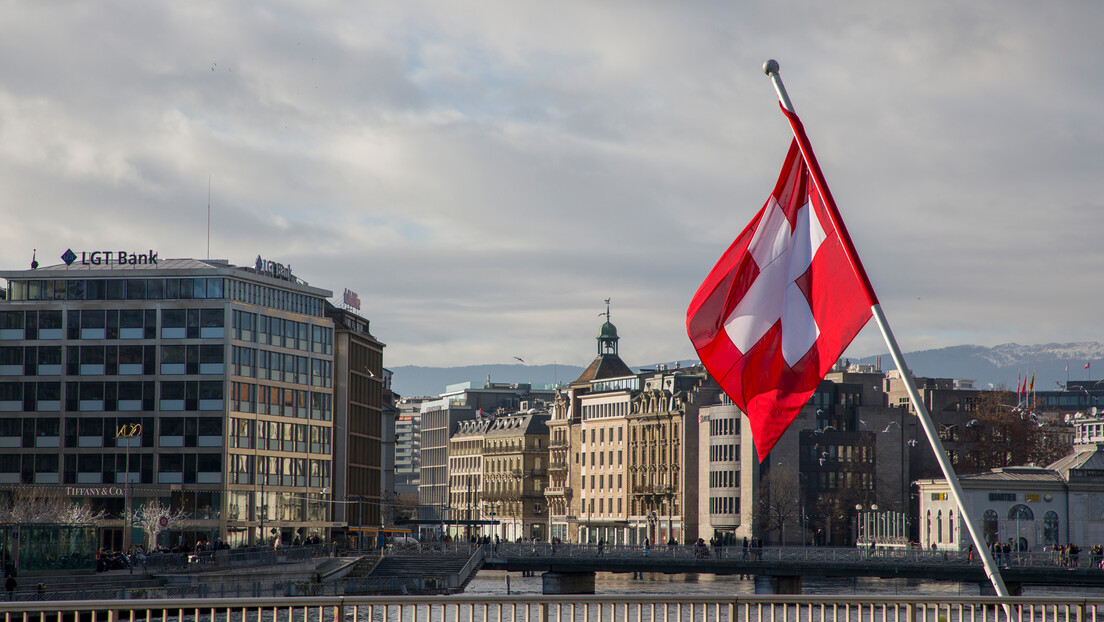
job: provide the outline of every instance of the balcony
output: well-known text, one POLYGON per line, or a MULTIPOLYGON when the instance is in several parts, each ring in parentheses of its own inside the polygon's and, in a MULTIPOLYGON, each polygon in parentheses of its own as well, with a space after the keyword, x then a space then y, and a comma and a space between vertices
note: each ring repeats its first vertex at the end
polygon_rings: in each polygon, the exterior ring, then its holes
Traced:
POLYGON ((549 486, 544 489, 545 496, 547 497, 558 496, 567 499, 571 499, 573 495, 573 489, 565 486, 549 486))

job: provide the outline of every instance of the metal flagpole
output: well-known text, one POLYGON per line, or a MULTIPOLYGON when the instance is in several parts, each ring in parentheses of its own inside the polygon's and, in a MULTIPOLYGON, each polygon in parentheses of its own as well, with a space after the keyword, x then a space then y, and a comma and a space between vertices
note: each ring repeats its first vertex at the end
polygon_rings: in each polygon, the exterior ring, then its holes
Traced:
MULTIPOLYGON (((959 515, 965 524, 983 563, 984 569, 999 597, 1008 597, 1009 594, 991 554, 973 520, 966 511, 962 489, 939 438, 930 416, 920 397, 911 374, 906 366, 900 349, 879 304, 875 303, 871 307, 872 314, 890 351, 891 356, 901 376, 918 417, 948 484, 953 498, 959 510, 959 515)), ((792 114, 796 114, 780 77, 778 61, 771 59, 764 63, 763 70, 770 78, 777 92, 782 106, 792 114)), ((811 165, 809 169, 814 182, 824 195, 829 196, 819 168, 811 165)), ((799 140, 803 155, 805 155, 805 145, 799 140)))

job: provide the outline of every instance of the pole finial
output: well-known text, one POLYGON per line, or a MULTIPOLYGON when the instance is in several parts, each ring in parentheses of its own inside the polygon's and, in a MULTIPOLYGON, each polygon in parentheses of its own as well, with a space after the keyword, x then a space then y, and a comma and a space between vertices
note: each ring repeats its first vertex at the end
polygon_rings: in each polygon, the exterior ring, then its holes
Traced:
POLYGON ((765 62, 763 66, 763 70, 766 75, 776 74, 780 71, 780 66, 777 60, 773 59, 770 59, 765 62))

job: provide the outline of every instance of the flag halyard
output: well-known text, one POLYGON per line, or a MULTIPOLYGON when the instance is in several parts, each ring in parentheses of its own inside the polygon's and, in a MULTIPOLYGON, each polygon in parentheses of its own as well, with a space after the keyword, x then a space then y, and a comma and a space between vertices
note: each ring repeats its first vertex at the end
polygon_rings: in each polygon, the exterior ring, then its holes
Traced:
POLYGON ((747 415, 760 460, 764 459, 856 335, 870 318, 876 299, 817 166, 799 120, 787 111, 795 135, 776 185, 766 203, 720 258, 693 298, 687 312, 687 332, 704 365, 730 397, 747 415))

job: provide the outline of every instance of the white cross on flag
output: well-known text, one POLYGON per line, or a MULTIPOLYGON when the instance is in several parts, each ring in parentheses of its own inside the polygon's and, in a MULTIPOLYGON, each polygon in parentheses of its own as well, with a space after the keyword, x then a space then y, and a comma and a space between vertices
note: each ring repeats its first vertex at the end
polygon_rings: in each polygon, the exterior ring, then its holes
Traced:
POLYGON ((722 256, 696 293, 687 311, 687 332, 707 370, 748 418, 760 460, 764 459, 809 399, 829 370, 868 320, 877 301, 822 177, 797 115, 785 111, 795 135, 772 196, 722 256))

